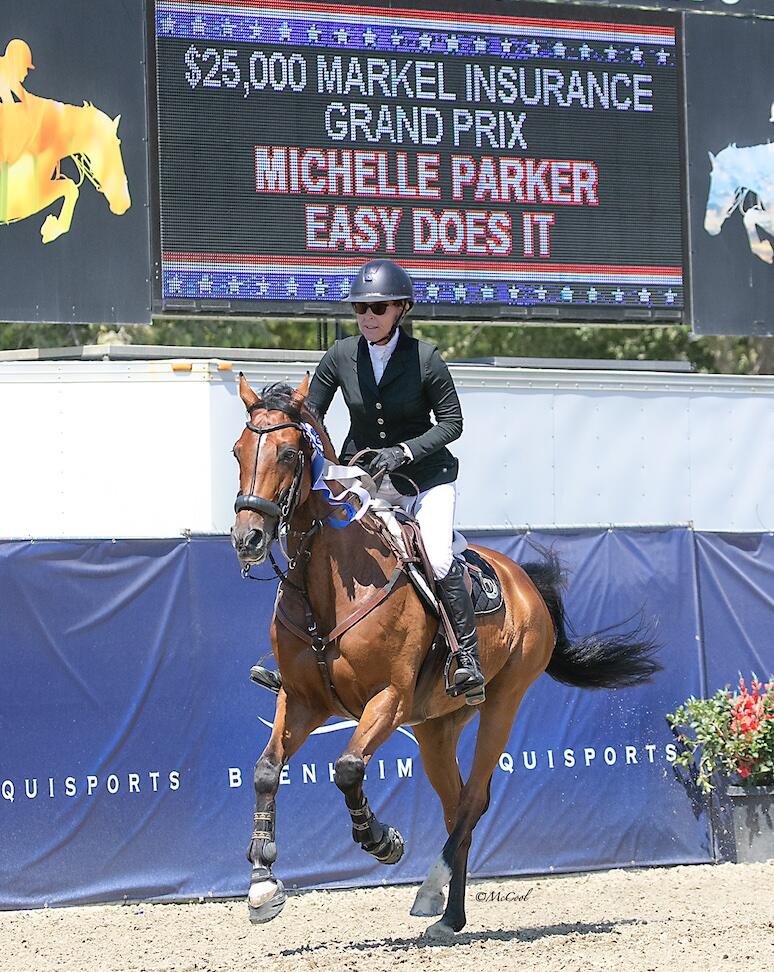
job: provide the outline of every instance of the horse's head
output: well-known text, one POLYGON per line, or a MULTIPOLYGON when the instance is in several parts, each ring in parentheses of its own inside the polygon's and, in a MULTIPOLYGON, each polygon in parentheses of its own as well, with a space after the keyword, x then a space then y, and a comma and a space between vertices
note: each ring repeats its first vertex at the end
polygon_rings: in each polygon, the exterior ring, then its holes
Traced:
POLYGON ((309 388, 309 376, 294 390, 286 386, 272 386, 264 391, 264 399, 259 397, 240 373, 239 386, 240 395, 249 415, 246 425, 234 447, 233 453, 239 464, 239 493, 235 502, 236 522, 231 532, 232 542, 242 567, 265 562, 280 524, 287 523, 298 505, 304 502, 310 491, 309 456, 311 450, 301 424, 301 413, 309 388))
POLYGON ((87 147, 82 151, 88 161, 87 174, 107 199, 111 212, 117 215, 122 215, 130 208, 131 202, 121 151, 121 142, 118 136, 118 128, 121 118, 120 113, 114 120, 91 104, 85 102, 84 107, 88 109, 87 147))
POLYGON ((709 156, 711 164, 710 186, 705 215, 704 227, 707 233, 714 236, 720 233, 723 224, 739 204, 739 194, 744 192, 740 178, 741 174, 733 163, 738 151, 736 144, 731 144, 715 156, 710 151, 709 156))

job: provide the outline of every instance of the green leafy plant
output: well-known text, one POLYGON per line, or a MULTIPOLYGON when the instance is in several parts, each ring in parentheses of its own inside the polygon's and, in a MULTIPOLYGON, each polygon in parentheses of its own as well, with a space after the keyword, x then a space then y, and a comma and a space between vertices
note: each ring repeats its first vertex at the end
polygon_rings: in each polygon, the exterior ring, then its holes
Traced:
POLYGON ((744 678, 740 677, 737 691, 732 692, 728 686, 719 690, 709 699, 690 698, 666 718, 682 748, 674 764, 696 769, 696 782, 705 793, 712 789, 711 775, 718 773, 743 786, 774 786, 774 676, 767 684, 761 683, 753 673, 749 689, 744 678))

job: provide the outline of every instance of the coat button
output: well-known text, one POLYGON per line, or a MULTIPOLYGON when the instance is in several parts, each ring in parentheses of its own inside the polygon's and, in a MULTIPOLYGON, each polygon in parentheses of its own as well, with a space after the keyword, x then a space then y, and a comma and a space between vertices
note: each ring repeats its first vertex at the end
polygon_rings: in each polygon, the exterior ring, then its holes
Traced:
POLYGON ((375 405, 375 406, 377 410, 381 410, 382 408, 382 404, 379 402, 378 401, 375 405))
POLYGON ((381 439, 385 439, 386 437, 386 433, 384 432, 380 432, 379 435, 381 439))
POLYGON ((382 418, 378 418, 377 421, 377 422, 379 425, 383 425, 384 424, 384 420, 382 418))

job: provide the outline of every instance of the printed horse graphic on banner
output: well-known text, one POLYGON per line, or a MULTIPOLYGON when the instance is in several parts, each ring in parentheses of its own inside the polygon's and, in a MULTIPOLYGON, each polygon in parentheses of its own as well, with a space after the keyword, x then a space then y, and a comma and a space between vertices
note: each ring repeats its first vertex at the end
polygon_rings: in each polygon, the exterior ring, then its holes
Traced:
POLYGON ((81 106, 66 104, 33 95, 23 89, 21 83, 32 64, 28 46, 20 41, 12 41, 0 61, 0 224, 12 223, 42 211, 61 197, 63 203, 59 213, 48 214, 41 228, 42 241, 47 244, 69 231, 80 188, 86 177, 107 199, 111 212, 121 216, 130 208, 131 200, 118 135, 120 115, 113 119, 87 101, 81 106), (60 172, 61 161, 72 157, 81 178, 77 183, 60 172), (17 55, 10 61, 10 54, 25 54, 22 62, 17 55))
POLYGON ((770 264, 774 262, 774 249, 769 239, 761 239, 759 230, 774 236, 774 143, 739 148, 736 144, 732 143, 716 155, 708 153, 712 164, 709 192, 705 215, 704 228, 709 234, 714 236, 720 233, 724 221, 738 209, 741 214, 748 235, 751 251, 760 259, 770 264), (753 197, 752 205, 744 206, 749 196, 753 197))

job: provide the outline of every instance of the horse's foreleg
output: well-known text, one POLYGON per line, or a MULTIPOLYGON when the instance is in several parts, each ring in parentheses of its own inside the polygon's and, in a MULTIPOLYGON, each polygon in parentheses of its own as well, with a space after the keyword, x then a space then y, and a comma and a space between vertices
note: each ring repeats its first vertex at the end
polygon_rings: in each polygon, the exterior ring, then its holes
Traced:
POLYGON ((248 901, 250 920, 254 923, 266 922, 278 915, 285 903, 284 885, 271 872, 277 857, 275 833, 276 814, 275 799, 283 766, 300 747, 311 732, 325 721, 326 715, 312 711, 282 689, 278 695, 273 729, 269 742, 256 763, 254 774, 256 801, 253 830, 247 853, 252 869, 248 901))
POLYGON ((52 213, 47 216, 41 227, 41 235, 43 243, 50 243, 68 231, 71 226, 74 209, 79 196, 79 190, 75 183, 69 178, 60 178, 51 181, 45 185, 41 193, 41 201, 38 208, 43 209, 59 198, 63 198, 64 202, 58 215, 52 213))
POLYGON ((769 240, 761 240, 758 233, 758 227, 772 233, 772 220, 767 218, 768 214, 760 207, 752 207, 743 214, 743 220, 752 252, 762 260, 770 264, 774 262, 774 248, 769 240))
POLYGON ((400 724, 403 712, 397 691, 392 687, 388 687, 369 701, 347 748, 335 764, 334 781, 343 794, 352 820, 352 839, 383 864, 395 864, 401 859, 404 849, 403 838, 397 830, 379 821, 372 812, 362 787, 366 767, 372 755, 400 724))
POLYGON ((487 700, 479 707, 480 721, 471 773, 461 790, 453 828, 440 856, 434 864, 426 882, 441 886, 449 882, 449 898, 442 918, 426 930, 431 937, 446 937, 462 929, 466 925, 465 900, 467 859, 474 828, 488 807, 491 777, 508 740, 517 709, 527 685, 517 688, 505 681, 488 692, 487 700))
MULTIPOLYGON (((462 781, 456 757, 457 745, 462 728, 477 711, 468 705, 463 707, 447 715, 416 726, 415 730, 425 771, 442 804, 447 832, 451 833, 455 821, 462 785, 462 781)), ((412 916, 425 917, 441 915, 444 910, 444 890, 450 879, 450 870, 436 865, 418 890, 411 912, 412 916)))

